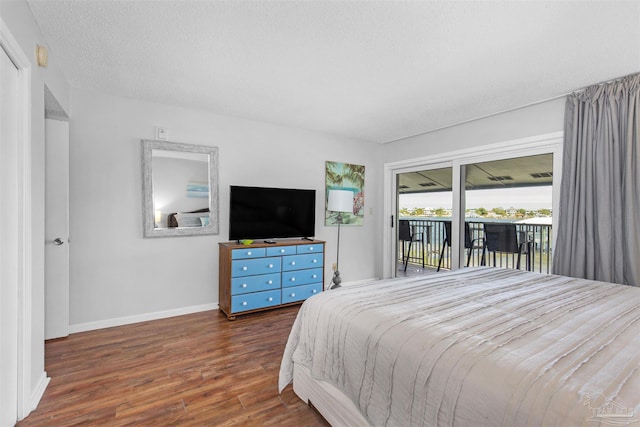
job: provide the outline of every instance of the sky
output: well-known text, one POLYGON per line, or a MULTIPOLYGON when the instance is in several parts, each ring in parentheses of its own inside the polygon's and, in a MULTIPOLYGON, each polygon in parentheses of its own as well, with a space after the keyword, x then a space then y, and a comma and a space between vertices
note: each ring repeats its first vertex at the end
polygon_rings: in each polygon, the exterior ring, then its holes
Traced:
MULTIPOLYGON (((552 186, 545 186, 543 187, 525 187, 505 189, 496 189, 467 191, 466 196, 466 209, 484 207, 482 208, 491 209, 497 207, 507 208, 511 207, 528 209, 530 210, 543 208, 552 209, 552 186)), ((452 192, 444 192, 442 193, 429 193, 401 195, 399 202, 399 209, 406 208, 410 209, 418 207, 427 208, 441 208, 452 209, 452 192)))

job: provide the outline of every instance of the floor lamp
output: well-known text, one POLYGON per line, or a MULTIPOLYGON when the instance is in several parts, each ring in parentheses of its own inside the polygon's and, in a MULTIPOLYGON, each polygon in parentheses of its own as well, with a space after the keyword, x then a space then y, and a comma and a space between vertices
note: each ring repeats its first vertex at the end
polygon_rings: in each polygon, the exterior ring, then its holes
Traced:
POLYGON ((353 213, 353 203, 354 199, 353 192, 348 190, 329 190, 327 208, 328 211, 338 212, 336 220, 338 225, 337 253, 336 260, 336 269, 333 276, 330 288, 331 289, 339 288, 341 281, 339 269, 339 256, 340 234, 340 226, 343 220, 342 213, 345 212, 353 213))

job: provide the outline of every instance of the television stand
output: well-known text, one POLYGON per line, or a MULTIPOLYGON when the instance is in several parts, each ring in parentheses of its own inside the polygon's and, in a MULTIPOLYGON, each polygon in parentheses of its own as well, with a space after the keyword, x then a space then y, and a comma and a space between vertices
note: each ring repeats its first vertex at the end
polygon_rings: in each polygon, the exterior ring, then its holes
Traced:
POLYGON ((302 240, 310 241, 314 241, 314 238, 307 237, 303 237, 302 240))

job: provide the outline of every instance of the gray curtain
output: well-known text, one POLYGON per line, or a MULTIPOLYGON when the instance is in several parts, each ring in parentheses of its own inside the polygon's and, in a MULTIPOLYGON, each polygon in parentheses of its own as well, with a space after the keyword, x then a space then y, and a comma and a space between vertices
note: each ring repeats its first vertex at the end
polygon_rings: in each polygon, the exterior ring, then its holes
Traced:
POLYGON ((640 74, 634 74, 607 84, 593 86, 569 95, 566 100, 562 181, 557 242, 554 253, 554 272, 563 275, 640 286, 640 150, 639 139, 640 117, 640 74))

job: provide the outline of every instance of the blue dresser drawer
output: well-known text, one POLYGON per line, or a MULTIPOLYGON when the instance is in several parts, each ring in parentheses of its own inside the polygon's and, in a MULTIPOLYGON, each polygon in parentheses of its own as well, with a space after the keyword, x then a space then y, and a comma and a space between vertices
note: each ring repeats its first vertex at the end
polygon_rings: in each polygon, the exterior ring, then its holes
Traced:
POLYGON ((320 283, 313 284, 293 287, 282 288, 282 304, 293 302, 305 300, 310 297, 318 293, 322 292, 322 284, 320 283))
POLYGON ((312 253, 322 253, 324 248, 324 244, 318 243, 320 244, 311 244, 301 245, 297 246, 297 253, 299 254, 312 253))
POLYGON ((232 261, 231 278, 247 276, 267 274, 281 271, 281 258, 277 257, 273 258, 262 258, 256 259, 236 260, 232 261))
POLYGON ((273 274, 241 277, 232 279, 231 290, 232 295, 268 290, 273 289, 277 289, 281 287, 281 277, 279 273, 275 273, 273 274))
POLYGON ((289 255, 296 254, 296 247, 294 246, 280 246, 278 247, 270 247, 266 248, 266 256, 270 257, 271 256, 276 256, 289 255))
POLYGON ((317 268, 315 269, 311 269, 288 271, 282 273, 282 286, 285 287, 295 286, 308 284, 322 282, 323 274, 323 268, 317 268))
POLYGON ((273 306, 281 304, 281 289, 273 290, 233 296, 231 298, 231 312, 239 312, 273 306))
POLYGON ((232 259, 238 259, 259 258, 265 256, 265 248, 244 248, 240 249, 236 249, 232 250, 232 259))
POLYGON ((293 239, 279 241, 275 244, 259 241, 246 246, 235 242, 219 242, 219 278, 218 283, 219 308, 231 321, 240 315, 301 303, 311 296, 323 292, 325 279, 324 252, 326 248, 326 242, 319 240, 309 240, 293 239))
POLYGON ((305 269, 323 266, 323 253, 311 253, 313 254, 298 255, 286 256, 282 257, 282 271, 289 271, 294 270, 305 269))

